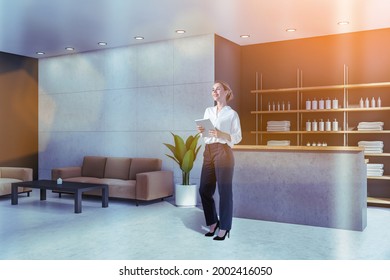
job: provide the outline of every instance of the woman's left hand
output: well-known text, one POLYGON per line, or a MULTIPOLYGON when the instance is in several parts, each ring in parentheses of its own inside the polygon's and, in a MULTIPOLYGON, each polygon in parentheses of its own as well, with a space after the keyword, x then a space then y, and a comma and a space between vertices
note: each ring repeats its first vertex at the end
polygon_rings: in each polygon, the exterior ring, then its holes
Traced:
POLYGON ((213 130, 209 130, 209 136, 212 137, 219 138, 219 133, 221 132, 217 129, 213 130))
POLYGON ((228 141, 232 141, 231 140, 230 134, 223 132, 217 129, 213 130, 209 130, 209 136, 212 137, 224 139, 228 141))

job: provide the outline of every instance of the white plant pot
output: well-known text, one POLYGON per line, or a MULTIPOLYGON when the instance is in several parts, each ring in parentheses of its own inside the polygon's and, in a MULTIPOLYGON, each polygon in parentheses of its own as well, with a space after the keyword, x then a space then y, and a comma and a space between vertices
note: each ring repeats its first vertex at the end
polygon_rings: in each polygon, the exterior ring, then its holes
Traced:
POLYGON ((195 207, 197 204, 197 185, 186 185, 176 184, 175 187, 175 202, 176 206, 181 207, 195 207))

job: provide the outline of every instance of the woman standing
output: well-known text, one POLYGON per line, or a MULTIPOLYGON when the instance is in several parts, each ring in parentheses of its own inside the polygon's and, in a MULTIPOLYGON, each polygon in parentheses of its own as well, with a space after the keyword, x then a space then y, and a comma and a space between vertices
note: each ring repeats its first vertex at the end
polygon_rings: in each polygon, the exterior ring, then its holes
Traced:
MULTIPOLYGON (((204 114, 205 119, 210 119, 216 130, 210 130, 208 135, 203 135, 205 143, 204 157, 201 175, 199 192, 201 197, 206 223, 210 228, 208 233, 204 236, 213 237, 219 227, 218 235, 214 237, 214 240, 224 240, 231 230, 233 209, 233 199, 232 184, 234 164, 234 159, 231 147, 235 144, 239 143, 242 139, 240 122, 238 114, 227 104, 233 97, 233 93, 228 84, 218 80, 214 85, 212 91, 212 96, 217 106, 207 108, 204 114), (219 200, 219 220, 216 210, 215 202, 213 198, 218 183, 219 200)), ((197 126, 198 131, 203 133, 205 128, 197 126)))

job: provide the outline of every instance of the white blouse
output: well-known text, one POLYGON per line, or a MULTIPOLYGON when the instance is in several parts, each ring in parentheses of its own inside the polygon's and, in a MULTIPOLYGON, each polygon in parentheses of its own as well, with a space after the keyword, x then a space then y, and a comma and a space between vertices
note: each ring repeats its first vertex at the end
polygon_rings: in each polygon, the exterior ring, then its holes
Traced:
POLYGON ((231 138, 231 142, 221 138, 212 137, 205 135, 204 140, 206 144, 218 143, 227 144, 231 147, 235 144, 239 143, 242 139, 242 135, 241 131, 240 120, 238 114, 229 106, 224 106, 221 111, 217 114, 217 106, 212 107, 208 107, 205 111, 204 116, 205 119, 209 118, 214 126, 216 128, 221 131, 229 134, 231 138))

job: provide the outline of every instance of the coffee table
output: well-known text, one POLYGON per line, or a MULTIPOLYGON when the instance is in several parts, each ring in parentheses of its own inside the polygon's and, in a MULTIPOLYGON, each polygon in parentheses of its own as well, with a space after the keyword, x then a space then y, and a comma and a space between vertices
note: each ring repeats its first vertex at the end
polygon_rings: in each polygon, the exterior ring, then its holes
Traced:
POLYGON ((16 182, 11 184, 11 205, 18 205, 18 187, 24 187, 40 189, 40 200, 46 200, 46 190, 54 190, 67 192, 74 193, 74 213, 82 213, 82 195, 84 192, 96 189, 102 189, 102 207, 104 208, 108 207, 108 203, 109 191, 107 184, 82 183, 76 182, 67 182, 65 181, 61 184, 57 184, 57 182, 53 180, 37 180, 33 181, 16 182))

